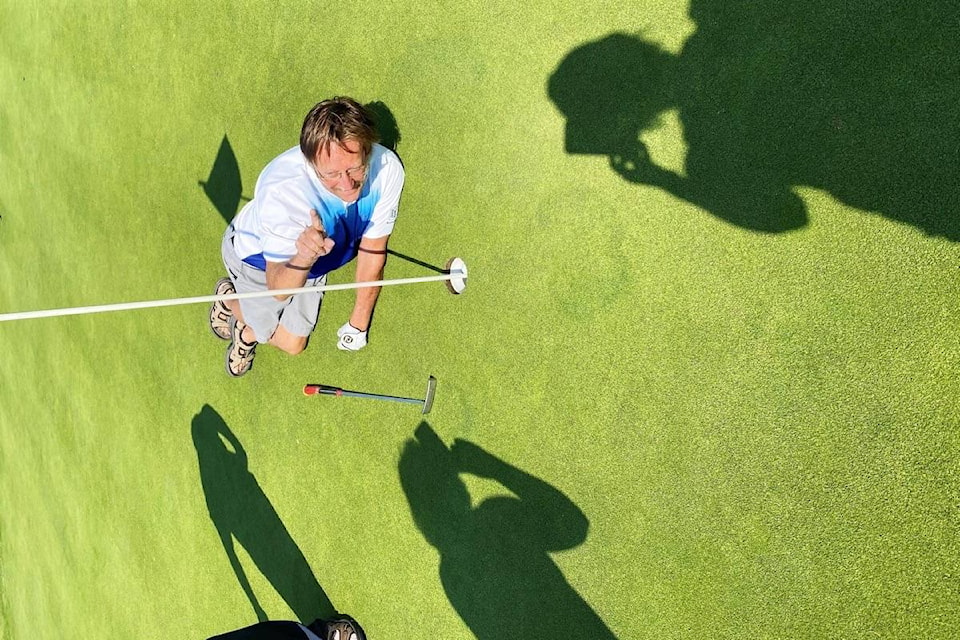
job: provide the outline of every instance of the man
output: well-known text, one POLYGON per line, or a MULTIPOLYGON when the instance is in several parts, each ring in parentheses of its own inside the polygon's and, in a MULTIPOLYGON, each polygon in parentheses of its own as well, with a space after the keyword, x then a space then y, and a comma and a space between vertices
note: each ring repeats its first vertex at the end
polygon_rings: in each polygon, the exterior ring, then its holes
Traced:
MULTIPOLYGON (((230 224, 223 238, 222 257, 230 277, 221 279, 215 287, 216 295, 325 285, 327 273, 356 259, 356 282, 382 280, 388 240, 394 226, 405 175, 398 156, 380 144, 372 115, 352 98, 338 97, 318 103, 307 115, 302 128, 299 146, 288 150, 269 163, 258 178, 253 197, 230 224)), ((251 369, 257 344, 265 342, 295 356, 304 350, 317 321, 323 295, 321 291, 214 303, 210 310, 210 326, 216 336, 230 342, 226 354, 226 370, 232 377, 240 377, 251 369)), ((380 287, 359 288, 350 318, 338 331, 338 349, 354 351, 364 348, 380 287)))
POLYGON ((330 620, 316 620, 309 625, 305 625, 290 621, 264 621, 252 626, 209 638, 208 640, 367 640, 364 631, 354 619, 345 615, 340 615, 330 620))

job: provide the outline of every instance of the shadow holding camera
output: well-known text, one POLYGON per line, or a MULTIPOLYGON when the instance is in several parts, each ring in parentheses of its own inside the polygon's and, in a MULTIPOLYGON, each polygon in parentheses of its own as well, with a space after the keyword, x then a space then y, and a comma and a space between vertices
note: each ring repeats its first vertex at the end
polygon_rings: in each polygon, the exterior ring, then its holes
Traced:
POLYGON ((260 621, 268 620, 268 616, 261 606, 237 555, 236 545, 241 546, 259 570, 288 605, 300 621, 306 624, 316 619, 333 617, 336 610, 314 575, 313 571, 253 474, 249 471, 246 453, 238 439, 215 410, 205 405, 192 421, 191 432, 198 459, 201 481, 209 513, 239 583, 260 621))
POLYGON ((960 242, 960 109, 960 48, 956 44, 956 25, 960 23, 960 5, 942 0, 917 5, 870 0, 858 3, 805 0, 789 3, 767 0, 748 4, 692 0, 689 14, 698 27, 676 56, 641 38, 617 32, 574 49, 561 62, 548 81, 548 95, 565 116, 567 152, 607 155, 613 170, 630 182, 658 187, 740 227, 774 234, 804 227, 808 222, 807 206, 793 190, 800 185, 822 189, 843 203, 917 228, 930 235, 960 242), (639 134, 658 127, 663 112, 676 109, 688 149, 682 174, 655 165, 638 139, 639 134))
POLYGON ((616 638, 609 628, 568 582, 549 554, 578 546, 585 540, 589 524, 585 515, 562 492, 467 441, 457 440, 449 449, 426 422, 421 423, 404 446, 399 463, 400 480, 418 528, 440 555, 440 578, 450 602, 478 640, 499 640, 506 637, 521 637, 530 640, 598 640, 616 638), (498 482, 517 497, 493 496, 474 507, 461 474, 470 474, 498 482))

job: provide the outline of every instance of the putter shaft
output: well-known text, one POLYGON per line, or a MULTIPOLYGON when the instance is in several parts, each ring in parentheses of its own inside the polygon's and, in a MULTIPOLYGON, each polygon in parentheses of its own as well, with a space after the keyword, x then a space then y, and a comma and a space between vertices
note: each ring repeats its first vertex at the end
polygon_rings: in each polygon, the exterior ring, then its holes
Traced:
POLYGON ((304 388, 304 395, 332 395, 340 397, 349 397, 375 399, 419 404, 423 405, 423 400, 419 399, 386 395, 345 390, 340 388, 323 385, 306 385, 304 388))

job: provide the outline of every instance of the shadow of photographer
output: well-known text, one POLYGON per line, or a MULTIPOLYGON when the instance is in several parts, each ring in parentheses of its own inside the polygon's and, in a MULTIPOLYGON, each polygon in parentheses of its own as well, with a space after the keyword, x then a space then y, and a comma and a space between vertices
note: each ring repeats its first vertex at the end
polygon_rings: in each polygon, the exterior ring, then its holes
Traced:
POLYGON ((262 574, 293 611, 298 620, 306 624, 316 619, 334 618, 336 609, 318 582, 306 559, 293 539, 255 477, 249 470, 247 456, 239 440, 216 411, 207 404, 192 420, 191 432, 198 459, 201 481, 209 513, 239 583, 260 621, 268 620, 268 616, 261 606, 237 555, 236 545, 241 546, 262 574))
POLYGON ((618 32, 574 49, 561 62, 548 81, 548 94, 566 118, 566 149, 571 154, 606 154, 613 170, 630 182, 658 187, 740 227, 773 234, 807 226, 807 207, 793 189, 801 185, 821 189, 845 204, 918 228, 927 234, 960 242, 960 109, 960 47, 956 47, 956 26, 960 20, 960 4, 940 0, 917 5, 876 0, 854 3, 813 0, 727 3, 716 0, 691 0, 690 15, 698 27, 677 55, 639 37, 618 32), (656 165, 639 139, 640 133, 656 128, 664 111, 677 110, 688 152, 681 173, 656 165))
POLYGON ((498 640, 509 636, 536 640, 615 639, 614 634, 569 583, 549 553, 576 547, 585 540, 589 523, 582 511, 557 489, 490 454, 471 442, 457 439, 449 449, 425 421, 405 444, 399 463, 400 480, 418 528, 440 555, 440 578, 450 602, 478 640, 498 640), (498 482, 515 496, 492 496, 474 507, 461 474, 470 474, 498 482))

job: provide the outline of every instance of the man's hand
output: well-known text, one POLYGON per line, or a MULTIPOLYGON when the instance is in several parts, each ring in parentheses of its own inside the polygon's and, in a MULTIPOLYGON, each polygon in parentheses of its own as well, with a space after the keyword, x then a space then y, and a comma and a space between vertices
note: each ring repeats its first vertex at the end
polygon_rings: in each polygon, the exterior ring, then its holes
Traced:
POLYGON ((311 267, 319 257, 326 255, 333 249, 334 241, 327 236, 316 210, 310 209, 311 224, 301 233, 296 242, 297 255, 289 261, 293 267, 311 267))
POLYGON ((338 349, 352 351, 357 351, 363 348, 367 343, 367 331, 361 331, 348 322, 338 330, 338 349))

